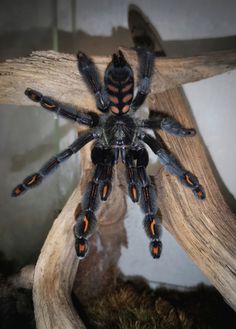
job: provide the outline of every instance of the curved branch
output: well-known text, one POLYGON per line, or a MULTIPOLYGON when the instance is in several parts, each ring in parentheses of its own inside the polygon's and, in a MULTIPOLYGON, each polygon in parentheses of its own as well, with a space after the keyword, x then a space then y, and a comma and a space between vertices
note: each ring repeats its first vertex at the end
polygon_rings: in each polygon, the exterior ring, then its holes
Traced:
MULTIPOLYGON (((29 57, 16 59, 8 60, 0 64, 0 103, 5 104, 30 105, 30 101, 24 96, 24 91, 28 87, 38 90, 47 95, 58 98, 60 101, 72 103, 80 107, 94 107, 95 103, 93 98, 88 91, 78 71, 76 57, 72 55, 64 54, 51 51, 38 51, 32 53, 29 57)), ((214 75, 223 73, 236 68, 236 50, 226 51, 214 52, 199 56, 182 58, 157 58, 155 62, 155 73, 152 80, 151 93, 162 92, 185 83, 191 82, 210 77, 214 75)), ((138 64, 137 55, 135 51, 124 48, 121 48, 134 71, 137 77, 138 64)), ((112 58, 103 56, 98 56, 93 58, 101 75, 103 76, 105 68, 112 58)))
POLYGON ((77 189, 70 198, 61 213, 55 221, 48 235, 35 268, 33 291, 33 297, 36 323, 38 329, 50 328, 65 329, 86 329, 78 315, 73 305, 71 298, 72 288, 78 265, 78 261, 75 253, 73 233, 74 215, 75 210, 81 197, 81 190, 77 189))
MULTIPOLYGON (((81 177, 80 183, 71 196, 62 211, 54 222, 42 249, 35 268, 33 288, 33 294, 34 306, 37 329, 86 329, 80 318, 72 302, 71 295, 79 262, 75 252, 74 243, 73 228, 75 221, 75 215, 88 182, 91 178, 92 165, 90 159, 91 150, 89 145, 80 150, 81 159, 80 163, 81 177)), ((126 202, 123 192, 120 187, 120 177, 114 177, 114 190, 108 201, 102 205, 98 213, 99 223, 108 223, 111 219, 122 220, 126 211, 126 202)), ((116 251, 107 257, 115 267, 114 260, 119 259, 119 252, 116 251)), ((118 245, 117 238, 109 242, 109 252, 118 245)), ((101 265, 99 257, 94 258, 90 253, 91 260, 99 262, 93 266, 95 269, 101 265)), ((95 283, 91 283, 86 292, 88 293, 94 287, 95 283)), ((121 234, 120 229, 116 227, 116 235, 121 234)), ((85 285, 86 278, 82 277, 81 280, 85 285)), ((100 274, 96 272, 96 278, 100 274)))
MULTIPOLYGON (((163 224, 172 235, 180 244, 188 254, 228 302, 236 311, 236 218, 225 202, 214 177, 204 146, 199 136, 192 138, 178 138, 165 134, 164 138, 166 143, 181 161, 185 168, 198 176, 199 180, 206 190, 206 199, 202 202, 196 199, 191 192, 187 189, 174 177, 170 175, 162 168, 155 178, 156 184, 158 191, 159 204, 161 209, 163 220, 163 224)), ((174 89, 154 96, 150 100, 151 106, 174 117, 186 127, 193 127, 194 123, 190 113, 181 89, 174 89)))

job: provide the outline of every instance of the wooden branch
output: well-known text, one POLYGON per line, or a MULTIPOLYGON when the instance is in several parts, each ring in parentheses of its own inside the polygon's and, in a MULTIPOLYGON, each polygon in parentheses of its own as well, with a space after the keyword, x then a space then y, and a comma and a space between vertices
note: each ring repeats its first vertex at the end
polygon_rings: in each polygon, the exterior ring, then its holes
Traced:
POLYGON ((33 295, 34 306, 37 329, 53 328, 62 329, 84 329, 85 327, 78 315, 73 305, 71 298, 72 288, 78 264, 77 258, 75 254, 73 233, 74 216, 74 212, 79 200, 81 200, 81 190, 77 189, 70 198, 61 213, 55 221, 51 229, 45 242, 39 258, 36 265, 34 278, 33 295))
POLYGON ((77 271, 78 261, 75 251, 74 245, 73 228, 75 221, 75 213, 83 194, 83 189, 90 176, 91 165, 87 158, 90 156, 90 147, 86 146, 81 151, 81 161, 80 163, 82 176, 80 184, 69 199, 62 211, 54 222, 45 242, 36 265, 35 269, 33 289, 33 296, 36 324, 38 329, 66 329, 84 329, 85 327, 78 315, 74 307, 71 299, 71 295, 74 279, 77 271))
MULTIPOLYGON (((0 64, 0 103, 7 104, 28 105, 33 104, 24 95, 24 90, 28 87, 38 90, 45 94, 58 98, 60 101, 69 102, 83 108, 89 108, 94 106, 94 100, 88 91, 86 86, 82 80, 77 68, 76 57, 72 55, 62 54, 52 51, 38 51, 32 53, 30 57, 8 60, 0 64)), ((151 93, 162 92, 188 82, 192 82, 231 70, 236 68, 236 50, 228 51, 214 52, 199 56, 183 58, 156 58, 154 74, 151 87, 151 93)), ((121 48, 130 64, 133 68, 137 77, 138 64, 136 52, 125 48, 121 48)), ((93 57, 98 69, 102 76, 107 65, 112 58, 103 56, 105 57, 93 57)))
MULTIPOLYGON (((168 141, 173 151, 181 157, 184 165, 198 175, 207 192, 207 201, 201 204, 173 178, 162 171, 158 178, 157 183, 164 224, 183 246, 232 306, 236 308, 235 291, 235 219, 226 205, 216 184, 203 148, 198 138, 174 140, 168 136, 168 141)), ((38 329, 50 328, 65 329, 85 328, 74 308, 71 299, 71 290, 78 264, 75 254, 72 230, 74 222, 74 214, 82 195, 81 191, 88 179, 91 169, 89 165, 89 152, 87 148, 81 153, 82 163, 81 171, 83 175, 81 187, 77 188, 54 223, 42 250, 35 269, 33 293, 36 320, 38 329)), ((31 104, 23 94, 25 88, 29 86, 56 97, 62 101, 68 101, 81 107, 89 108, 95 105, 76 69, 76 57, 52 52, 35 52, 31 57, 15 60, 10 60, 0 64, 0 103, 16 104, 20 105, 31 104)), ((170 59, 158 58, 155 65, 155 74, 152 85, 152 92, 162 91, 185 82, 193 81, 227 71, 236 67, 236 52, 232 51, 185 59, 170 59)), ((188 112, 177 91, 169 91, 161 96, 152 98, 152 106, 158 106, 159 110, 166 109, 187 126, 193 126, 188 112)), ((105 57, 94 57, 95 61, 101 74, 111 58, 105 57)), ((125 54, 137 73, 137 63, 135 52, 124 50, 125 54)))
MULTIPOLYGON (((236 310, 236 218, 225 202, 214 177, 204 146, 198 135, 193 138, 177 138, 162 132, 163 137, 170 150, 176 155, 184 166, 186 168, 198 176, 199 180, 206 190, 206 200, 202 202, 198 200, 193 196, 192 192, 181 185, 177 178, 169 174, 162 168, 156 176, 155 180, 158 191, 159 206, 160 206, 164 225, 208 278, 211 282, 220 292, 228 303, 236 310)), ((167 113, 174 117, 186 127, 193 127, 194 123, 183 95, 181 89, 173 89, 157 95, 152 96, 150 103, 151 108, 167 113)))
MULTIPOLYGON (((35 314, 37 329, 84 329, 85 327, 78 315, 73 305, 71 298, 72 289, 77 271, 78 261, 75 251, 74 244, 73 228, 75 221, 75 216, 79 204, 81 200, 88 182, 91 178, 92 166, 90 159, 91 150, 90 145, 83 148, 80 152, 81 159, 80 163, 81 177, 80 182, 60 214, 54 222, 45 242, 35 268, 33 291, 33 295, 35 314)), ((125 216, 126 206, 124 195, 120 189, 118 179, 114 176, 114 192, 109 199, 100 209, 98 215, 99 222, 104 223, 112 219, 121 219, 125 216)), ((118 261, 119 255, 116 251, 108 256, 109 259, 113 259, 113 255, 118 261)), ((116 233, 119 234, 120 230, 116 227, 116 233)), ((114 243, 110 243, 109 248, 110 250, 114 243)), ((98 261, 99 257, 96 259, 92 258, 94 262, 98 261)), ((94 264, 94 268, 102 264, 98 264, 94 264)), ((85 283, 86 279, 80 278, 85 283)), ((87 292, 92 288, 88 287, 87 292)), ((91 287, 95 284, 91 282, 91 287)))

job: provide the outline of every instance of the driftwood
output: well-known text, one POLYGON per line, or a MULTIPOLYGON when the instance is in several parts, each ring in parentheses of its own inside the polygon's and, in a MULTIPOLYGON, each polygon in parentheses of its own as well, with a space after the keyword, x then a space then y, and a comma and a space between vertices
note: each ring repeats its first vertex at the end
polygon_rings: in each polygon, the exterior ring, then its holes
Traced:
MULTIPOLYGON (((78 188, 75 190, 60 214, 54 223, 45 242, 35 268, 33 294, 35 313, 37 328, 78 329, 85 328, 74 307, 71 298, 71 294, 78 266, 78 261, 75 252, 74 244, 73 227, 75 220, 75 213, 77 212, 78 204, 81 200, 86 186, 91 177, 91 171, 92 167, 90 159, 90 144, 82 149, 80 153, 81 157, 80 165, 81 173, 81 179, 78 188)), ((98 216, 100 223, 108 222, 112 218, 118 219, 123 217, 126 210, 126 205, 123 193, 120 192, 120 187, 116 185, 111 197, 99 211, 98 216)), ((99 272, 93 272, 98 279, 99 272)), ((115 182, 118 179, 114 177, 115 182)), ((113 254, 108 257, 112 258, 113 254)), ((91 288, 87 288, 88 292, 91 288)), ((98 260, 94 259, 95 263, 98 260)))
MULTIPOLYGON (((156 175, 155 180, 158 192, 158 197, 163 219, 163 224, 167 229, 175 238, 212 283, 220 292, 231 306, 236 310, 236 219, 225 202, 216 182, 203 144, 199 136, 192 138, 184 139, 178 138, 162 133, 167 146, 181 161, 184 167, 197 175, 201 183, 205 188, 207 197, 203 202, 196 200, 189 190, 183 187, 177 179, 166 172, 163 167, 156 175)), ((193 127, 194 123, 192 119, 182 91, 178 88, 153 96, 150 101, 150 104, 153 109, 157 109, 173 116, 187 127, 193 127)))
MULTIPOLYGON (((0 103, 6 104, 27 105, 32 104, 28 98, 22 96, 25 90, 29 86, 33 89, 39 90, 43 93, 60 99, 60 101, 69 102, 83 108, 88 108, 94 105, 94 98, 90 94, 79 73, 77 67, 76 56, 65 54, 60 54, 53 51, 38 51, 32 53, 29 57, 9 60, 0 64, 0 103)), ((226 51, 214 52, 199 56, 182 58, 167 58, 163 57, 156 59, 154 74, 151 87, 151 93, 158 93, 181 85, 185 83, 192 82, 223 73, 236 68, 236 50, 226 51)), ((137 56, 135 51, 124 48, 120 48, 124 53, 135 73, 137 78, 138 65, 137 56)), ((93 57, 93 58, 102 77, 107 64, 111 61, 110 57, 105 56, 103 57, 93 57)))
MULTIPOLYGON (((191 139, 180 139, 164 136, 172 151, 180 156, 185 167, 197 174, 201 182, 206 188, 207 200, 202 203, 194 199, 190 192, 182 187, 175 179, 162 170, 155 176, 156 180, 163 218, 163 224, 181 244, 233 308, 236 308, 235 259, 236 254, 235 245, 236 227, 235 218, 225 203, 213 176, 209 163, 199 137, 195 137, 191 139)), ((81 188, 89 178, 91 169, 88 160, 90 158, 88 148, 81 152, 82 183, 74 192, 61 213, 55 221, 46 240, 35 269, 33 290, 36 320, 38 329, 45 328, 85 328, 74 308, 71 299, 71 291, 78 264, 75 254, 72 230, 74 222, 74 214, 82 194, 81 188)), ((25 88, 29 86, 58 98, 59 100, 73 103, 80 107, 89 108, 95 104, 82 82, 76 67, 76 61, 74 56, 49 52, 35 52, 31 57, 14 60, 10 60, 0 64, 0 103, 15 104, 21 105, 30 104, 23 94, 25 88)), ((153 94, 178 86, 183 83, 194 81, 227 71, 236 67, 236 51, 229 52, 220 52, 182 59, 158 58, 155 65, 155 74, 152 86, 151 104, 154 109, 162 110, 172 114, 188 127, 194 126, 191 116, 179 90, 166 91, 157 97, 153 94)), ((124 53, 137 74, 137 60, 134 52, 125 49, 124 53)), ((106 57, 93 57, 102 74, 110 59, 106 57)), ((117 203, 120 209, 123 206, 117 203)))

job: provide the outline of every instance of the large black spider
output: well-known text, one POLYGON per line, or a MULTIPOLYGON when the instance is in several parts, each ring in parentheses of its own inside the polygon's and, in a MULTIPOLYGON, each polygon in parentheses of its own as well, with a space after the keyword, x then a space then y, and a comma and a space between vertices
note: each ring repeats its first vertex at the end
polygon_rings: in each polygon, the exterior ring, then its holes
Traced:
POLYGON ((96 167, 95 172, 84 196, 81 213, 77 216, 74 230, 76 251, 79 258, 85 257, 88 251, 88 245, 87 238, 94 232, 96 224, 95 212, 99 204, 99 200, 106 201, 111 192, 113 168, 120 158, 126 167, 128 191, 133 202, 140 202, 141 208, 145 214, 144 221, 144 226, 146 233, 150 239, 150 250, 153 258, 160 258, 162 246, 160 239, 160 219, 157 213, 157 198, 155 190, 146 171, 149 159, 145 145, 146 143, 159 158, 161 162, 170 173, 176 175, 185 186, 191 188, 197 198, 204 199, 205 193, 196 176, 184 169, 177 159, 168 151, 158 133, 155 138, 148 134, 144 129, 160 129, 177 136, 195 136, 195 129, 186 129, 173 119, 160 113, 153 119, 141 120, 134 117, 134 113, 143 103, 148 94, 155 54, 142 48, 138 52, 140 60, 140 75, 137 94, 134 98, 134 81, 132 69, 125 59, 121 51, 117 54, 113 54, 112 60, 106 69, 104 79, 105 89, 101 84, 94 64, 84 53, 78 52, 78 67, 82 76, 95 97, 97 107, 103 114, 99 116, 95 113, 78 111, 74 108, 43 95, 39 92, 28 88, 25 93, 32 101, 39 102, 42 107, 65 118, 70 119, 90 127, 91 129, 76 139, 69 147, 53 157, 37 172, 24 179, 22 183, 16 186, 11 195, 16 197, 31 188, 36 186, 64 161, 77 152, 90 141, 95 140, 91 155, 92 161, 96 167))

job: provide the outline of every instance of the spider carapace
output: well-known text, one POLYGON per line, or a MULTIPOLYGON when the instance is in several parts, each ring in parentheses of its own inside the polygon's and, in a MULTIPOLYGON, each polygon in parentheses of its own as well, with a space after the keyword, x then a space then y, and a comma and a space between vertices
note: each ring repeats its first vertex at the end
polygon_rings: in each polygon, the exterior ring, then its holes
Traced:
POLYGON ((149 159, 145 144, 159 157, 160 161, 170 173, 176 175, 183 184, 191 189, 197 198, 205 200, 205 193, 196 176, 185 169, 180 163, 168 150, 157 132, 155 138, 146 132, 146 129, 162 129, 168 133, 183 137, 195 135, 195 130, 185 128, 171 117, 159 112, 145 120, 138 119, 134 114, 144 102, 149 90, 155 57, 154 53, 144 49, 138 49, 138 54, 140 61, 140 71, 137 92, 134 97, 134 82, 133 71, 121 51, 113 55, 112 60, 105 71, 104 88, 100 80, 95 65, 84 53, 78 52, 78 67, 82 77, 95 97, 97 107, 102 113, 101 115, 76 109, 69 105, 61 103, 30 88, 26 89, 25 93, 33 102, 39 102, 42 107, 67 119, 89 126, 91 129, 76 139, 69 147, 53 157, 36 172, 24 179, 22 183, 15 187, 12 193, 13 196, 18 196, 29 189, 36 186, 64 161, 77 152, 90 141, 95 140, 91 153, 91 158, 95 168, 93 176, 83 197, 81 210, 76 219, 74 230, 76 251, 79 258, 85 257, 89 249, 87 239, 94 232, 96 225, 95 213, 101 200, 105 202, 111 193, 113 169, 120 158, 125 167, 129 195, 133 202, 139 202, 141 209, 145 213, 144 222, 144 229, 150 240, 150 251, 153 258, 160 258, 162 246, 160 239, 160 219, 158 215, 157 196, 154 188, 146 171, 149 159))

